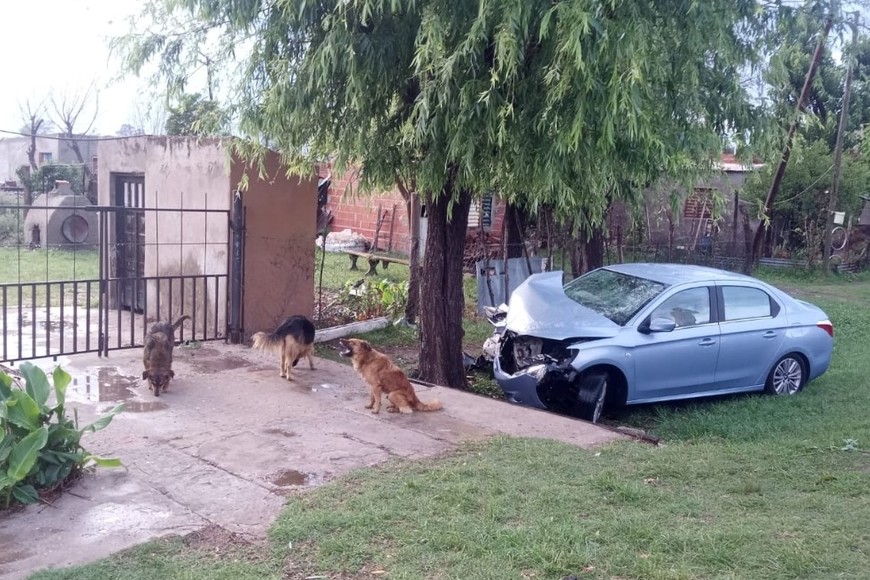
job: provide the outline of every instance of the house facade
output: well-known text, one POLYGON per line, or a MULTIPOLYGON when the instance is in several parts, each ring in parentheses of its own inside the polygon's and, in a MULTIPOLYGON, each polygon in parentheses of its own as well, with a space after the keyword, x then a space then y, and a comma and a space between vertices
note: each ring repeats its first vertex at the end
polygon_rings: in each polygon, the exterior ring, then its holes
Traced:
MULTIPOLYGON (((28 136, 20 136, 0 139, 0 182, 17 181, 17 170, 22 166, 29 165, 29 160, 27 152, 32 139, 28 136)), ((60 132, 37 136, 35 158, 38 166, 49 164, 79 164, 78 158, 70 145, 69 140, 60 132)), ((80 149, 85 163, 96 164, 97 150, 100 136, 83 135, 75 137, 80 149)))
MULTIPOLYGON (((745 203, 738 195, 750 173, 759 168, 760 164, 743 164, 732 154, 725 153, 714 166, 715 174, 688 192, 679 190, 682 201, 679 216, 674 216, 671 201, 671 189, 666 184, 650 189, 645 193, 643 224, 640 229, 646 245, 658 246, 677 245, 682 249, 697 248, 699 243, 707 243, 705 235, 735 247, 745 242, 745 233, 741 208, 745 203)), ((355 172, 349 172, 341 176, 332 175, 327 165, 319 168, 320 178, 330 178, 327 199, 321 200, 332 215, 330 231, 337 232, 348 229, 365 237, 378 250, 390 250, 407 254, 410 248, 408 215, 405 203, 398 189, 372 194, 360 193, 355 172)), ((501 238, 506 205, 495 194, 474 201, 469 218, 469 240, 475 239, 482 225, 489 240, 501 238)), ((632 227, 632 219, 623 203, 614 203, 609 211, 607 221, 611 245, 621 236, 630 245, 629 230, 639 231, 632 227)), ((751 227, 757 226, 757 220, 751 220, 751 227)))
MULTIPOLYGON (((682 251, 694 251, 714 242, 725 249, 727 254, 740 254, 746 240, 746 227, 753 229, 759 224, 740 195, 746 181, 752 173, 764 166, 758 163, 748 164, 740 163, 733 154, 724 153, 714 167, 714 174, 688 191, 683 188, 664 183, 646 191, 640 228, 634 228, 645 233, 643 244, 654 247, 668 247, 682 251), (671 199, 675 190, 681 200, 678 215, 674 215, 671 199)), ((614 230, 619 226, 624 234, 628 235, 630 220, 626 209, 621 206, 613 210, 609 223, 612 239, 616 235, 614 230)))
MULTIPOLYGON (((318 173, 321 179, 330 179, 326 199, 321 201, 332 215, 329 231, 338 232, 348 229, 365 237, 373 250, 391 251, 406 255, 410 253, 410 231, 408 209, 405 201, 397 188, 373 194, 361 193, 358 186, 358 178, 353 170, 339 176, 332 174, 328 165, 319 167, 318 173)), ((482 199, 473 201, 468 224, 469 236, 474 237, 481 228, 499 238, 504 217, 504 204, 495 195, 487 195, 482 199)), ((425 218, 425 206, 421 215, 425 218)))
POLYGON ((225 328, 230 276, 237 276, 243 284, 242 317, 245 335, 274 327, 289 314, 312 315, 314 302, 314 247, 317 192, 316 176, 288 177, 276 153, 270 151, 265 158, 265 176, 232 155, 229 139, 138 136, 101 142, 98 148, 99 206, 118 209, 110 212, 104 227, 114 251, 108 266, 120 287, 111 298, 116 307, 145 312, 149 318, 166 320, 186 314, 192 317, 195 328, 225 328), (233 270, 231 212, 238 196, 244 217, 243 254, 241 271, 233 270))

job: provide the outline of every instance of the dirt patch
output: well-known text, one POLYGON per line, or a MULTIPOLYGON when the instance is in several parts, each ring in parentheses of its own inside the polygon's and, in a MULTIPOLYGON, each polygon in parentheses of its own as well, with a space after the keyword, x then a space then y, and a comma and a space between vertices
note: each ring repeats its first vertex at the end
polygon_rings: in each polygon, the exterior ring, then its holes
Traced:
POLYGON ((347 306, 340 302, 340 296, 339 292, 326 289, 323 289, 321 295, 320 290, 315 289, 315 297, 313 321, 317 329, 322 329, 347 324, 358 320, 356 314, 347 306))
POLYGON ((254 363, 241 357, 229 355, 221 357, 205 359, 198 357, 190 362, 196 367, 198 371, 204 374, 208 374, 223 371, 249 367, 254 363))
POLYGON ((286 470, 272 475, 267 478, 267 480, 274 485, 281 487, 296 486, 303 486, 308 484, 309 475, 295 470, 286 470))
POLYGON ((419 352, 417 347, 411 346, 400 346, 390 346, 378 347, 379 350, 388 356, 399 366, 407 372, 418 368, 419 364, 419 352))
POLYGON ((230 546, 241 547, 250 546, 255 543, 238 534, 229 531, 220 526, 213 524, 191 533, 183 537, 183 542, 186 547, 197 549, 216 549, 225 548, 230 546))
POLYGON ((236 559, 243 559, 254 562, 260 562, 269 557, 268 550, 259 542, 252 541, 242 535, 231 532, 216 524, 212 524, 202 529, 184 536, 182 540, 185 547, 210 556, 215 560, 236 559))
MULTIPOLYGON (((254 362, 241 356, 221 354, 216 348, 201 347, 179 347, 188 353, 185 361, 193 366, 199 374, 211 374, 223 371, 252 367, 254 362)), ((184 360, 179 357, 178 360, 184 360)))

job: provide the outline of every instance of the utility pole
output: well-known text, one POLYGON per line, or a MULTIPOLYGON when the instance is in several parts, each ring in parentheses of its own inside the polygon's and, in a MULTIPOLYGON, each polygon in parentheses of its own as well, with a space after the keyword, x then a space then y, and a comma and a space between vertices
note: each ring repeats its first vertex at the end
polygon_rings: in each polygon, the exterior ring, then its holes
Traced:
MULTIPOLYGON (((824 235, 823 256, 822 264, 825 275, 830 276, 830 261, 832 249, 832 232, 834 225, 834 215, 838 202, 844 132, 848 121, 848 113, 850 98, 850 91, 854 60, 854 56, 850 55, 847 70, 839 122, 837 131, 834 155, 834 161, 832 177, 833 181, 829 194, 826 215, 824 235)), ((854 16, 853 31, 853 47, 857 39, 858 19, 857 11, 854 16)))
MULTIPOLYGON (((814 52, 795 110, 795 117, 790 124, 786 136, 786 142, 781 159, 773 178, 764 206, 764 216, 770 216, 790 157, 793 138, 800 118, 800 114, 804 107, 820 62, 826 40, 832 24, 832 15, 828 15, 824 22, 823 29, 820 34, 814 52)), ((765 224, 763 220, 758 226, 754 235, 750 252, 745 256, 743 272, 750 275, 759 255, 765 230, 765 224)))

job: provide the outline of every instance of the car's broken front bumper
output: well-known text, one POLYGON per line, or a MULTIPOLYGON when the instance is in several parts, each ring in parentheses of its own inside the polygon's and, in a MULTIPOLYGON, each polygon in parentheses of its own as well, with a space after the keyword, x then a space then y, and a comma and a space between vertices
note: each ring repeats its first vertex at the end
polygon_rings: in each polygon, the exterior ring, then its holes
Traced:
POLYGON ((525 405, 542 409, 547 408, 538 397, 537 387, 546 370, 547 364, 534 365, 512 375, 502 371, 500 357, 496 356, 494 361, 493 368, 494 377, 503 391, 507 400, 512 403, 525 405))

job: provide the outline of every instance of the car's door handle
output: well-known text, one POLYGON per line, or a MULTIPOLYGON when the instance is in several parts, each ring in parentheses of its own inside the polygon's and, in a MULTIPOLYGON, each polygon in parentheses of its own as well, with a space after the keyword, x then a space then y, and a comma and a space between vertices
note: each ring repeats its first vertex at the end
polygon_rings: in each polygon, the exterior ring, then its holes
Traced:
POLYGON ((766 331, 761 335, 765 338, 774 338, 778 335, 776 331, 766 331))
POLYGON ((717 343, 716 342, 715 340, 711 338, 704 338, 706 339, 702 339, 699 343, 700 346, 711 346, 717 343))

